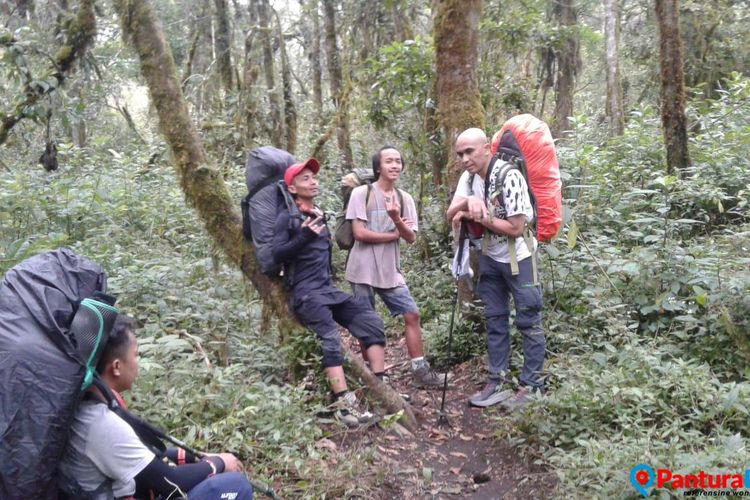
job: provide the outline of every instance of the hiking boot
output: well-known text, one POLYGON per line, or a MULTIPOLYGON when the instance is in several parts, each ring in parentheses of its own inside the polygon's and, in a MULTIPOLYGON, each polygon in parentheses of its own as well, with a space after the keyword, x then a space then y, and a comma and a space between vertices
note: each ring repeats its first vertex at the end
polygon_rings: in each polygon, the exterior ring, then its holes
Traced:
POLYGON ((412 385, 418 388, 443 387, 446 377, 450 381, 450 375, 448 374, 435 372, 426 361, 422 366, 412 371, 412 385))
POLYGON ((479 392, 473 395, 469 400, 469 405, 477 407, 488 407, 502 402, 512 397, 513 395, 513 391, 509 389, 503 389, 504 386, 501 381, 490 379, 489 378, 483 389, 479 392))
POLYGON ((375 416, 369 412, 361 409, 354 393, 350 392, 347 392, 332 405, 336 408, 335 418, 344 424, 349 427, 354 427, 375 421, 375 416))
POLYGON ((526 386, 521 386, 512 396, 501 403, 504 408, 509 411, 517 411, 527 406, 533 399, 533 388, 526 386))

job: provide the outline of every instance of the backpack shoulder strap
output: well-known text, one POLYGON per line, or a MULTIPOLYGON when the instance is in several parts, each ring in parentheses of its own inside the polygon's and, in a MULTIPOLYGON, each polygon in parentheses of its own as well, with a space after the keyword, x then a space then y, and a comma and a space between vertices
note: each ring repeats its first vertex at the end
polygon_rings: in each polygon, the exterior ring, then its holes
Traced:
POLYGON ((289 219, 288 228, 293 229, 301 225, 301 214, 294 199, 290 193, 289 193, 283 180, 277 183, 278 188, 284 201, 284 204, 289 213, 289 219))
POLYGON ((151 424, 129 412, 118 403, 112 391, 106 383, 95 373, 92 383, 100 392, 105 399, 103 401, 99 399, 93 398, 97 401, 107 405, 108 409, 113 412, 125 421, 134 431, 143 444, 147 446, 157 457, 162 457, 166 452, 166 447, 161 439, 160 432, 151 424))
POLYGON ((366 195, 365 204, 366 210, 369 206, 370 200, 371 199, 372 187, 372 183, 368 182, 367 184, 366 182, 367 190, 366 195))
POLYGON ((503 186, 508 173, 512 170, 520 170, 518 166, 515 163, 507 162, 498 158, 495 162, 500 161, 504 163, 498 167, 496 162, 491 166, 491 175, 494 175, 496 192, 490 194, 489 191, 490 182, 485 182, 485 199, 493 199, 499 197, 499 201, 500 205, 504 205, 504 191, 503 186))

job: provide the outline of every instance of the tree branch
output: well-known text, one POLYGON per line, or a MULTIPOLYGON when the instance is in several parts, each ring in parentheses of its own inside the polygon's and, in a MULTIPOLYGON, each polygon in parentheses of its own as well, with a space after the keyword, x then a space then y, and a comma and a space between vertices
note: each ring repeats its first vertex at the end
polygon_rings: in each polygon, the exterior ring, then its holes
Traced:
MULTIPOLYGON (((80 59, 96 36, 96 19, 94 9, 94 0, 82 0, 75 18, 71 20, 67 28, 66 43, 56 52, 49 76, 45 78, 43 83, 39 80, 32 80, 27 83, 24 89, 25 99, 16 105, 11 113, 0 117, 0 145, 4 144, 12 128, 23 119, 29 116, 29 109, 35 105, 41 98, 51 93, 61 86, 76 60, 80 59)), ((14 38, 3 33, 0 37, 0 45, 9 45, 14 43, 14 38)))

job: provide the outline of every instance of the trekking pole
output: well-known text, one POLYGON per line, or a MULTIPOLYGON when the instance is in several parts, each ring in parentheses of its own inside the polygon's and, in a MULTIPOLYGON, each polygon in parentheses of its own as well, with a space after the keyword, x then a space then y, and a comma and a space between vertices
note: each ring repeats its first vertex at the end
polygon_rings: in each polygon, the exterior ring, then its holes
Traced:
MULTIPOLYGON (((448 359, 450 364, 452 356, 452 340, 455 316, 455 312, 458 306, 459 298, 459 294, 458 283, 456 283, 456 289, 450 319, 448 341, 447 352, 448 350, 448 359)), ((441 404, 437 424, 439 426, 451 427, 445 412, 445 403, 448 381, 447 373, 444 377, 444 382, 442 392, 441 404)))
MULTIPOLYGON (((457 264, 456 269, 452 269, 452 274, 454 275, 456 288, 455 293, 455 297, 452 306, 449 328, 448 343, 447 347, 449 364, 452 359, 452 341, 455 318, 455 312, 459 305, 459 279, 461 275, 461 269, 463 264, 464 246, 467 236, 467 228, 464 220, 462 219, 460 227, 456 260, 457 264)), ((444 382, 442 392, 441 405, 437 422, 437 426, 450 426, 445 410, 445 403, 448 381, 447 373, 444 377, 444 382)))

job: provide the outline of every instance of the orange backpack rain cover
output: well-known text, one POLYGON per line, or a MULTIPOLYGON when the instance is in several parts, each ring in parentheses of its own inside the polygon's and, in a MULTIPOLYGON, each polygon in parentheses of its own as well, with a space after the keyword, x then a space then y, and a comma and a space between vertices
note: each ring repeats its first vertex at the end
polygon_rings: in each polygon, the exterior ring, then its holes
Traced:
POLYGON ((539 242, 548 242, 556 235, 562 222, 562 209, 561 190, 562 186, 554 142, 547 124, 530 114, 522 114, 511 117, 493 137, 491 145, 492 155, 496 154, 501 137, 506 130, 510 130, 518 143, 526 165, 528 182, 536 202, 537 232, 536 236, 539 242))

